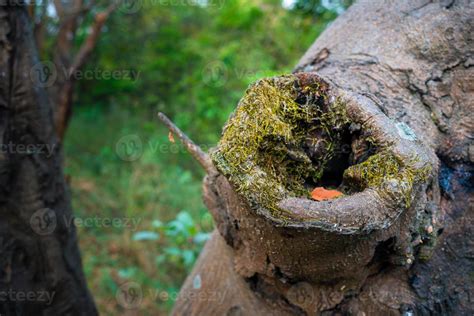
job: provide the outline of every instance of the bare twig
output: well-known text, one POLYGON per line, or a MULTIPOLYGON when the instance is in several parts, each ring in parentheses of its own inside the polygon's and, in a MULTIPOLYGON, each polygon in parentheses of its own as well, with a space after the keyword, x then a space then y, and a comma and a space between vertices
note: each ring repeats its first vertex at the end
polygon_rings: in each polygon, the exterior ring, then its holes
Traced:
POLYGON ((62 10, 62 15, 58 13, 62 18, 60 18, 62 25, 59 31, 57 41, 57 62, 68 70, 66 78, 57 82, 58 90, 58 95, 56 98, 56 128, 59 136, 62 139, 67 127, 71 115, 72 99, 75 77, 73 74, 84 66, 97 44, 99 38, 104 25, 111 14, 118 7, 118 2, 114 1, 105 9, 101 12, 95 14, 94 20, 91 26, 91 30, 87 37, 80 47, 76 55, 73 55, 74 40, 78 26, 81 20, 81 16, 91 11, 94 2, 89 2, 85 5, 83 0, 75 0, 69 5, 73 6, 66 12, 60 1, 54 1, 58 10, 62 10))
POLYGON ((88 57, 96 46, 100 33, 103 27, 109 16, 117 7, 117 3, 114 2, 102 12, 96 14, 94 23, 92 26, 92 31, 86 39, 80 48, 70 68, 70 74, 79 69, 84 65, 88 57))
POLYGON ((188 151, 199 163, 206 171, 209 174, 213 173, 216 170, 208 154, 206 153, 197 145, 186 135, 163 113, 159 112, 158 116, 162 123, 166 125, 166 126, 172 133, 176 135, 185 146, 188 151))

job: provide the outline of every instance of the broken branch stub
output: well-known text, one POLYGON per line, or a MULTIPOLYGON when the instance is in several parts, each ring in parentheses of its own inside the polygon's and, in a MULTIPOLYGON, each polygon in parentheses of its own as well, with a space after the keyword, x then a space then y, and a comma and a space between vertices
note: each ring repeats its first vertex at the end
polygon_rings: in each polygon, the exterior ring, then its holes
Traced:
POLYGON ((169 129, 170 133, 177 135, 179 139, 186 148, 186 149, 192 156, 204 169, 209 175, 216 172, 214 167, 210 159, 208 154, 206 153, 197 145, 183 132, 163 113, 159 112, 158 117, 163 124, 169 129))
MULTIPOLYGON (((433 177, 437 174, 437 167, 432 165, 428 153, 408 126, 392 121, 382 113, 374 102, 366 97, 337 88, 329 80, 312 73, 298 73, 290 75, 259 80, 249 88, 226 125, 220 143, 209 155, 220 174, 209 175, 205 182, 205 200, 215 219, 220 232, 235 251, 236 269, 244 277, 260 279, 271 283, 306 281, 316 284, 323 282, 343 283, 346 290, 357 289, 363 281, 380 262, 374 251, 379 243, 392 240, 390 259, 394 264, 409 266, 413 262, 416 251, 411 242, 423 232, 422 226, 432 222, 437 212, 425 212, 426 205, 439 198, 433 177), (310 199, 310 192, 316 187, 334 188, 344 193, 340 198, 319 202, 310 199), (434 193, 426 194, 428 189, 434 193)), ((434 236, 424 234, 425 247, 435 244, 434 236)))

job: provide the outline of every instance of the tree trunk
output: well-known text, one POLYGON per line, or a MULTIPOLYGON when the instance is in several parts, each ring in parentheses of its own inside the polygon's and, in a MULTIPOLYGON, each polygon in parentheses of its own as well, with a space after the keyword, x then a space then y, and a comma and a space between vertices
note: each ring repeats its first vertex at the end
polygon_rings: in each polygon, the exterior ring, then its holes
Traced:
POLYGON ((290 314, 419 315, 465 315, 473 313, 473 243, 474 233, 472 203, 474 158, 473 129, 473 6, 469 1, 363 1, 353 5, 323 33, 298 63, 293 75, 261 80, 249 88, 224 130, 220 143, 207 159, 213 161, 215 168, 204 162, 208 174, 204 182, 204 199, 218 227, 183 286, 174 310, 175 315, 286 315, 290 314), (303 191, 319 186, 335 186, 345 194, 340 199, 317 202, 309 199, 303 191))
POLYGON ((97 315, 95 306, 87 288, 82 268, 68 191, 62 171, 62 157, 60 143, 55 130, 52 110, 47 94, 42 86, 42 80, 35 66, 39 62, 29 18, 25 6, 2 0, 0 7, 0 73, 2 77, 0 84, 0 126, 1 140, 0 165, 0 212, 2 216, 0 222, 0 315, 97 315))

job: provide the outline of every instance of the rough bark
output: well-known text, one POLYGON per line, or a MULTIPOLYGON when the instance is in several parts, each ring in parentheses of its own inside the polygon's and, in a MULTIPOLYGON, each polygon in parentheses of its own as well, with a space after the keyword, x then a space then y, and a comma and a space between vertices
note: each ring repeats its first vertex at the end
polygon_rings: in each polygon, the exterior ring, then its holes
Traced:
POLYGON ((29 18, 25 7, 15 2, 1 1, 0 10, 0 131, 1 138, 0 169, 0 308, 0 315, 97 315, 95 306, 87 288, 82 269, 68 190, 62 171, 62 157, 60 143, 55 131, 52 108, 47 94, 35 78, 34 66, 39 62, 29 18))
MULTIPOLYGON (((408 204, 398 197, 404 192, 403 181, 388 181, 383 184, 384 195, 379 187, 373 186, 331 202, 317 202, 302 198, 285 198, 277 204, 284 215, 284 220, 258 203, 258 192, 247 192, 234 174, 226 174, 224 166, 216 164, 217 169, 209 171, 204 183, 204 199, 216 222, 217 229, 184 285, 174 310, 175 315, 224 314, 228 315, 277 314, 432 315, 465 315, 473 313, 473 231, 472 193, 474 153, 473 136, 473 21, 474 9, 470 1, 359 1, 325 31, 303 57, 295 69, 296 82, 316 80, 327 86, 328 95, 343 99, 351 122, 364 133, 368 133, 387 149, 408 162, 413 155, 417 157, 418 170, 429 170, 426 177, 415 183, 407 196, 408 204), (221 293, 219 302, 213 301, 214 293, 221 293)), ((353 157, 358 155, 360 141, 353 137, 350 144, 353 157)), ((256 100, 262 100, 257 83, 246 96, 257 94, 256 100)))

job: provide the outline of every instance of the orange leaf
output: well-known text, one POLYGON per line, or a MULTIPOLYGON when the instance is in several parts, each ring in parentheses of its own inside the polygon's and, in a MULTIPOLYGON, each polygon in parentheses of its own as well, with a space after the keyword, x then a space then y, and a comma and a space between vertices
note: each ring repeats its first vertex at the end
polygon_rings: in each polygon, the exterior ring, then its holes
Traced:
POLYGON ((170 131, 168 135, 168 138, 170 142, 175 143, 175 141, 173 133, 170 131))
POLYGON ((335 190, 328 190, 322 187, 317 187, 312 191, 311 196, 314 200, 321 201, 333 199, 342 195, 344 194, 339 191, 335 190))

